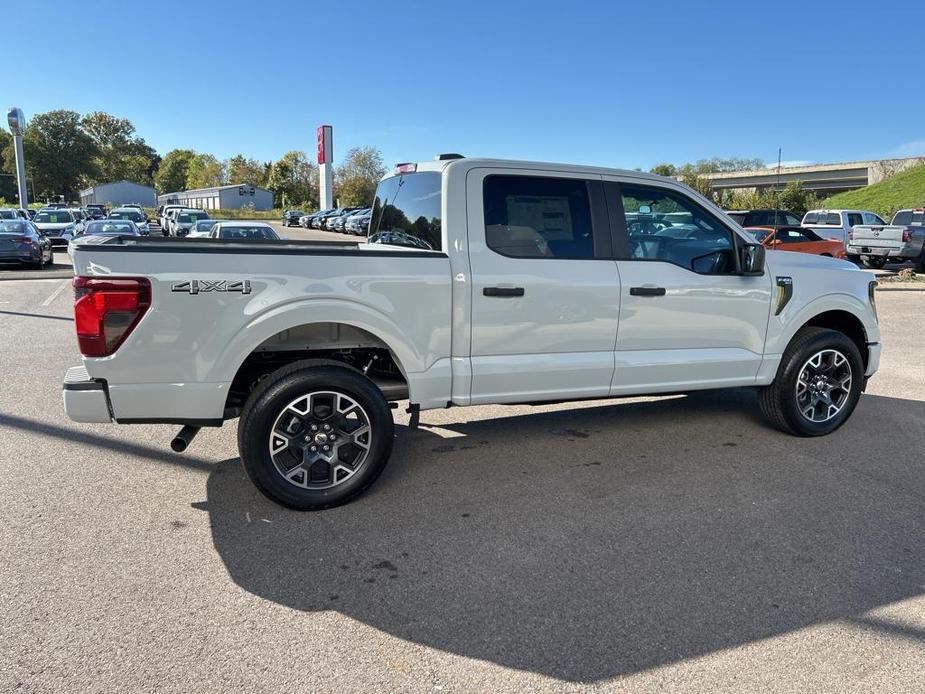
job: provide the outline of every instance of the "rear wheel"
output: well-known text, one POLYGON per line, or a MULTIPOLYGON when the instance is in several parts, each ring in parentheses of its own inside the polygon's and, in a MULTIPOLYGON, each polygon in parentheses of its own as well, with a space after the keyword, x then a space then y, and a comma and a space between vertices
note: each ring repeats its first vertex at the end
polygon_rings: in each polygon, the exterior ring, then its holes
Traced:
POLYGON ((872 269, 879 269, 883 268, 886 263, 886 259, 882 257, 869 256, 863 258, 863 263, 865 267, 872 269))
POLYGON ((261 492, 278 503, 299 510, 317 510, 346 503, 360 495, 378 478, 388 461, 393 441, 393 422, 390 408, 380 390, 361 373, 334 361, 306 360, 283 368, 267 377, 253 392, 243 410, 239 427, 239 449, 246 472, 261 492))
POLYGON ((788 433, 799 436, 818 436, 830 433, 842 425, 850 416, 859 401, 864 375, 863 362, 858 348, 852 340, 842 333, 825 328, 807 327, 798 331, 785 351, 773 383, 759 391, 759 403, 763 412, 773 425, 788 433))
POLYGON ((925 245, 923 245, 922 251, 916 263, 916 269, 917 271, 925 273, 925 245))

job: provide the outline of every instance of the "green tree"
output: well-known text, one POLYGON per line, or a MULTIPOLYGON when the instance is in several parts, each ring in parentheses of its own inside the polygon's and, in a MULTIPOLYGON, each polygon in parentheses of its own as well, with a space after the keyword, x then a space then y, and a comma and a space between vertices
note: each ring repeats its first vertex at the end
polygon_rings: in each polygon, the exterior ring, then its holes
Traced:
POLYGON ((670 177, 676 176, 677 170, 673 164, 665 163, 661 163, 654 166, 650 169, 650 173, 656 174, 661 176, 670 177))
POLYGON ((143 139, 136 136, 134 126, 128 119, 115 117, 109 114, 97 111, 84 116, 81 121, 81 126, 94 142, 98 151, 94 161, 94 182, 107 182, 119 180, 129 180, 146 184, 151 182, 151 175, 156 167, 157 153, 143 139))
POLYGON ((7 172, 11 175, 6 175, 0 176, 0 197, 7 201, 11 201, 15 199, 17 195, 17 186, 15 176, 15 162, 7 169, 6 162, 8 157, 11 161, 14 157, 12 145, 12 136, 4 130, 0 128, 0 171, 7 172))
POLYGON ((226 166, 228 182, 232 184, 237 184, 241 183, 256 186, 265 186, 267 175, 265 165, 253 159, 247 158, 239 154, 228 159, 225 165, 226 166))
POLYGON ((283 196, 287 205, 303 205, 309 208, 316 208, 318 204, 318 183, 317 168, 302 151, 289 151, 278 161, 272 164, 266 186, 275 193, 277 203, 283 205, 283 196))
POLYGON ((381 153, 373 147, 362 147, 349 150, 345 159, 335 172, 335 193, 340 204, 344 206, 359 206, 371 204, 377 184, 386 171, 381 153))
POLYGON ((225 166, 211 154, 195 154, 189 161, 187 165, 187 184, 189 189, 206 188, 220 186, 226 183, 225 166))
MULTIPOLYGON (((23 143, 27 174, 31 180, 37 196, 46 199, 53 195, 62 195, 68 201, 74 201, 81 186, 92 180, 95 173, 95 160, 97 150, 94 142, 81 127, 79 113, 67 110, 56 110, 36 115, 29 123, 23 137, 23 143)), ((3 152, 3 167, 7 173, 15 173, 12 139, 3 152)))
POLYGON ((188 190, 188 163, 197 155, 190 149, 174 149, 167 153, 161 161, 154 178, 159 192, 165 193, 188 190))

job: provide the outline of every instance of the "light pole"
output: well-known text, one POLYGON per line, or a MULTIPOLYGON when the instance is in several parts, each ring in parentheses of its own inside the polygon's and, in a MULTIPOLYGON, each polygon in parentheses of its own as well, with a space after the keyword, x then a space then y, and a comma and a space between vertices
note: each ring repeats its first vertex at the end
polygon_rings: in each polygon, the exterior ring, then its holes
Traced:
POLYGON ((8 111, 8 123, 14 140, 14 144, 18 191, 20 207, 24 209, 28 208, 27 182, 25 170, 23 146, 23 133, 26 125, 24 115, 21 109, 12 106, 8 111))

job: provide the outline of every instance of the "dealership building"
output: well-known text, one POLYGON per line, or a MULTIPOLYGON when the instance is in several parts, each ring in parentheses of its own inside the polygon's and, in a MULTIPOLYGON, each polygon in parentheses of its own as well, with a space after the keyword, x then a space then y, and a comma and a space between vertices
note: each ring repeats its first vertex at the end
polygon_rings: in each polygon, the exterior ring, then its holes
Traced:
POLYGON ((155 207, 156 195, 154 188, 129 181, 122 180, 114 182, 99 184, 79 191, 80 202, 83 207, 89 204, 105 204, 115 207, 127 204, 139 204, 146 207, 155 207))
POLYGON ((268 190, 245 184, 231 184, 229 185, 168 193, 157 196, 157 205, 174 204, 181 204, 193 208, 208 210, 217 209, 237 209, 251 204, 254 210, 260 211, 271 210, 273 206, 273 193, 268 190))

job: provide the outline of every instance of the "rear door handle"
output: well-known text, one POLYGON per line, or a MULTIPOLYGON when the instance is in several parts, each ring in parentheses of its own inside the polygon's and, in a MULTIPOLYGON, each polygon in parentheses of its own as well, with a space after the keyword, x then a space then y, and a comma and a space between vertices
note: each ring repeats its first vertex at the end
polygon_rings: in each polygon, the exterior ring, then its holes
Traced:
POLYGON ((642 286, 644 287, 630 287, 630 295, 635 296, 664 296, 666 293, 666 288, 658 287, 642 286))
POLYGON ((524 296, 524 288, 520 287, 485 287, 483 290, 483 295, 491 297, 519 297, 524 296))

